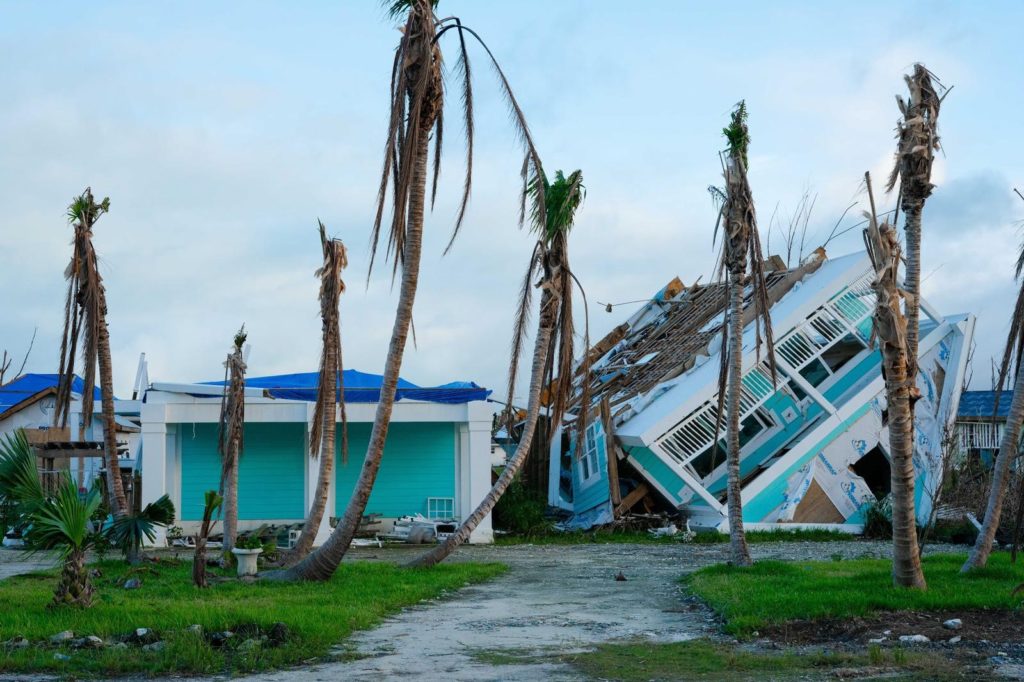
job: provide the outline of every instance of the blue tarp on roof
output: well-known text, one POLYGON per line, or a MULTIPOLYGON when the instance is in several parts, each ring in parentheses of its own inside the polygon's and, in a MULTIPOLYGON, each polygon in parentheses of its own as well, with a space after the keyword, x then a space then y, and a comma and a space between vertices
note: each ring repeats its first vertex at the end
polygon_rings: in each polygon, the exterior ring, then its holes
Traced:
MULTIPOLYGON (((994 410, 996 391, 964 391, 961 395, 958 412, 958 417, 963 418, 992 419, 994 410)), ((1000 396, 997 417, 1003 419, 1008 416, 1010 405, 1013 398, 1013 391, 1003 391, 1000 396)))
MULTIPOLYGON (((487 399, 491 391, 472 382, 453 382, 435 387, 420 387, 400 377, 396 394, 396 400, 406 399, 451 404, 458 404, 487 399)), ((315 401, 319 378, 319 373, 311 372, 246 378, 246 388, 264 388, 271 397, 282 399, 315 401)), ((383 377, 378 375, 351 370, 343 370, 344 398, 347 403, 374 403, 379 401, 383 377)), ((224 385, 223 381, 203 382, 208 385, 224 385)))
MULTIPOLYGON (((26 400, 47 389, 56 388, 59 382, 59 374, 39 374, 29 373, 21 376, 0 387, 0 417, 26 400)), ((82 379, 75 375, 72 385, 72 393, 81 394, 84 387, 82 379)), ((94 387, 94 400, 101 400, 101 393, 99 387, 94 387)))

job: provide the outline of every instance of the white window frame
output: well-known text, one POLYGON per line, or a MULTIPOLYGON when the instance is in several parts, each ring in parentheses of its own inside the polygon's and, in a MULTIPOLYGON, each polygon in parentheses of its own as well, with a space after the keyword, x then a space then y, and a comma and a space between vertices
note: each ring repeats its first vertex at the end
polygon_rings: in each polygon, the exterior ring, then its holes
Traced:
POLYGON ((427 497, 427 518, 433 520, 449 520, 455 518, 455 497, 427 497))
POLYGON ((605 435, 599 423, 591 423, 587 427, 585 436, 582 445, 583 451, 578 459, 579 475, 581 487, 586 488, 593 484, 601 478, 600 459, 600 449, 598 443, 598 439, 605 441, 605 435))

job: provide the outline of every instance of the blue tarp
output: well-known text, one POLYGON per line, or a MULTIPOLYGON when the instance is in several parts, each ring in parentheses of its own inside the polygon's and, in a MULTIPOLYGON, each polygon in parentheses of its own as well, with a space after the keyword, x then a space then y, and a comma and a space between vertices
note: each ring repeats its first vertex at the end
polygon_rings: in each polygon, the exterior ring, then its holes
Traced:
MULTIPOLYGON (((400 377, 396 394, 396 400, 406 399, 451 404, 458 404, 487 399, 491 391, 472 382, 453 382, 434 387, 420 387, 400 377)), ((320 374, 311 372, 260 377, 247 377, 246 388, 264 388, 271 397, 282 399, 315 401, 320 374)), ((344 398, 347 403, 375 403, 379 401, 383 376, 351 370, 343 370, 344 398)), ((223 381, 203 382, 208 385, 224 385, 223 381)))
MULTIPOLYGON (((961 395, 958 412, 958 418, 992 419, 995 405, 996 391, 964 391, 961 395)), ((1013 398, 1013 391, 1008 390, 1001 393, 999 403, 997 418, 1005 419, 1008 415, 1011 402, 1013 398)))
MULTIPOLYGON (((47 389, 56 388, 59 382, 59 374, 39 374, 29 373, 21 376, 0 387, 0 417, 3 417, 5 413, 31 397, 47 389)), ((72 383, 72 393, 81 394, 84 387, 82 379, 75 376, 72 383)), ((94 399, 98 401, 101 397, 100 388, 94 387, 94 399)))

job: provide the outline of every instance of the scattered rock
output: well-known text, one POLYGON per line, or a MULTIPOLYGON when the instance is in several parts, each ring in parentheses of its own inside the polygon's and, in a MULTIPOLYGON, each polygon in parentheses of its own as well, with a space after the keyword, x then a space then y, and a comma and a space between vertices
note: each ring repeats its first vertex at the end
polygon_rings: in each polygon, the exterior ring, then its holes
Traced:
POLYGON ((202 625, 198 624, 193 624, 187 627, 186 630, 187 632, 200 635, 203 633, 203 629, 202 625))
POLYGON ((70 642, 73 649, 81 649, 88 648, 95 649, 102 648, 104 644, 103 640, 96 636, 90 635, 90 636, 74 639, 70 642))
POLYGON ((146 645, 141 648, 145 652, 154 652, 154 653, 163 651, 166 647, 166 642, 161 640, 146 645))
POLYGON ((899 641, 902 643, 916 644, 921 643, 926 643, 931 642, 929 638, 923 635, 916 634, 914 635, 904 635, 899 637, 899 641))
POLYGON ((883 636, 888 637, 892 635, 893 634, 892 630, 886 630, 882 632, 883 636))
POLYGON ((94 568, 89 570, 89 577, 93 579, 98 579, 102 577, 102 570, 94 568))
POLYGON ((887 637, 882 637, 878 638, 872 638, 868 640, 869 644, 879 644, 883 643, 887 641, 887 637))
POLYGON ((960 642, 962 639, 962 637, 958 635, 953 637, 948 640, 948 643, 952 644, 956 644, 960 642))
POLYGON ((217 648, 222 647, 230 639, 234 637, 234 633, 230 631, 224 631, 222 632, 214 632, 209 637, 209 642, 212 647, 217 648))
POLYGON ((131 578, 126 580, 123 587, 127 590, 137 589, 141 587, 142 583, 139 578, 131 578))
POLYGON ((71 660, 71 656, 65 654, 59 653, 55 653, 53 657, 56 661, 66 662, 71 660))
POLYGON ((269 642, 274 646, 278 646, 284 643, 288 638, 290 634, 290 630, 286 624, 282 622, 276 622, 271 627, 268 633, 269 642))
POLYGON ((626 581, 627 579, 621 570, 615 577, 616 582, 617 581, 626 581))
POLYGON ((963 625, 961 619, 957 618, 947 620, 943 623, 943 627, 950 630, 960 630, 963 625))
POLYGON ((18 649, 30 647, 30 643, 28 639, 22 636, 16 636, 7 642, 7 646, 12 649, 18 649))
POLYGON ((112 648, 121 650, 122 649, 128 649, 129 647, 127 643, 123 642, 116 642, 118 643, 114 644, 112 648))
POLYGON ((150 628, 136 628, 129 637, 129 639, 132 643, 145 645, 156 642, 158 638, 156 634, 150 628))
POLYGON ((73 631, 67 630, 61 632, 54 635, 50 638, 50 643, 59 645, 66 643, 75 638, 73 631))
POLYGON ((255 650, 259 648, 261 644, 260 640, 254 639, 247 639, 238 646, 238 652, 250 652, 255 650))

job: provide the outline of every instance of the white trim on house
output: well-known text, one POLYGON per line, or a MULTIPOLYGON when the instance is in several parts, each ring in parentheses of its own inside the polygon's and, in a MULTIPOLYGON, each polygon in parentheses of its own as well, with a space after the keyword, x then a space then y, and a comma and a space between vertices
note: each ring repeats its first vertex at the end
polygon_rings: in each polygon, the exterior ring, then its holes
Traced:
MULTIPOLYGON (((218 423, 220 415, 220 398, 224 387, 193 384, 158 383, 152 384, 141 407, 142 435, 142 505, 148 504, 167 493, 179 509, 181 501, 181 440, 177 425, 218 423)), ((402 400, 394 404, 391 422, 453 422, 457 428, 455 453, 456 487, 456 509, 460 519, 465 520, 491 489, 491 439, 492 411, 484 401, 456 404, 402 400)), ((315 406, 313 402, 268 398, 262 389, 246 389, 246 423, 299 422, 305 425, 306 439, 315 406)), ((377 403, 350 403, 345 406, 348 422, 373 423, 377 403)), ((319 470, 318 464, 307 457, 305 467, 306 482, 304 508, 309 509, 314 494, 319 470)), ((470 543, 488 543, 493 541, 491 519, 488 515, 470 537, 470 543)), ((334 514, 326 513, 314 543, 321 544, 330 534, 329 517, 334 514)), ((328 510, 334 511, 335 482, 332 478, 328 510)), ((159 546, 165 543, 164 531, 160 529, 153 543, 159 546)), ((270 522, 286 520, 266 519, 270 522)))

